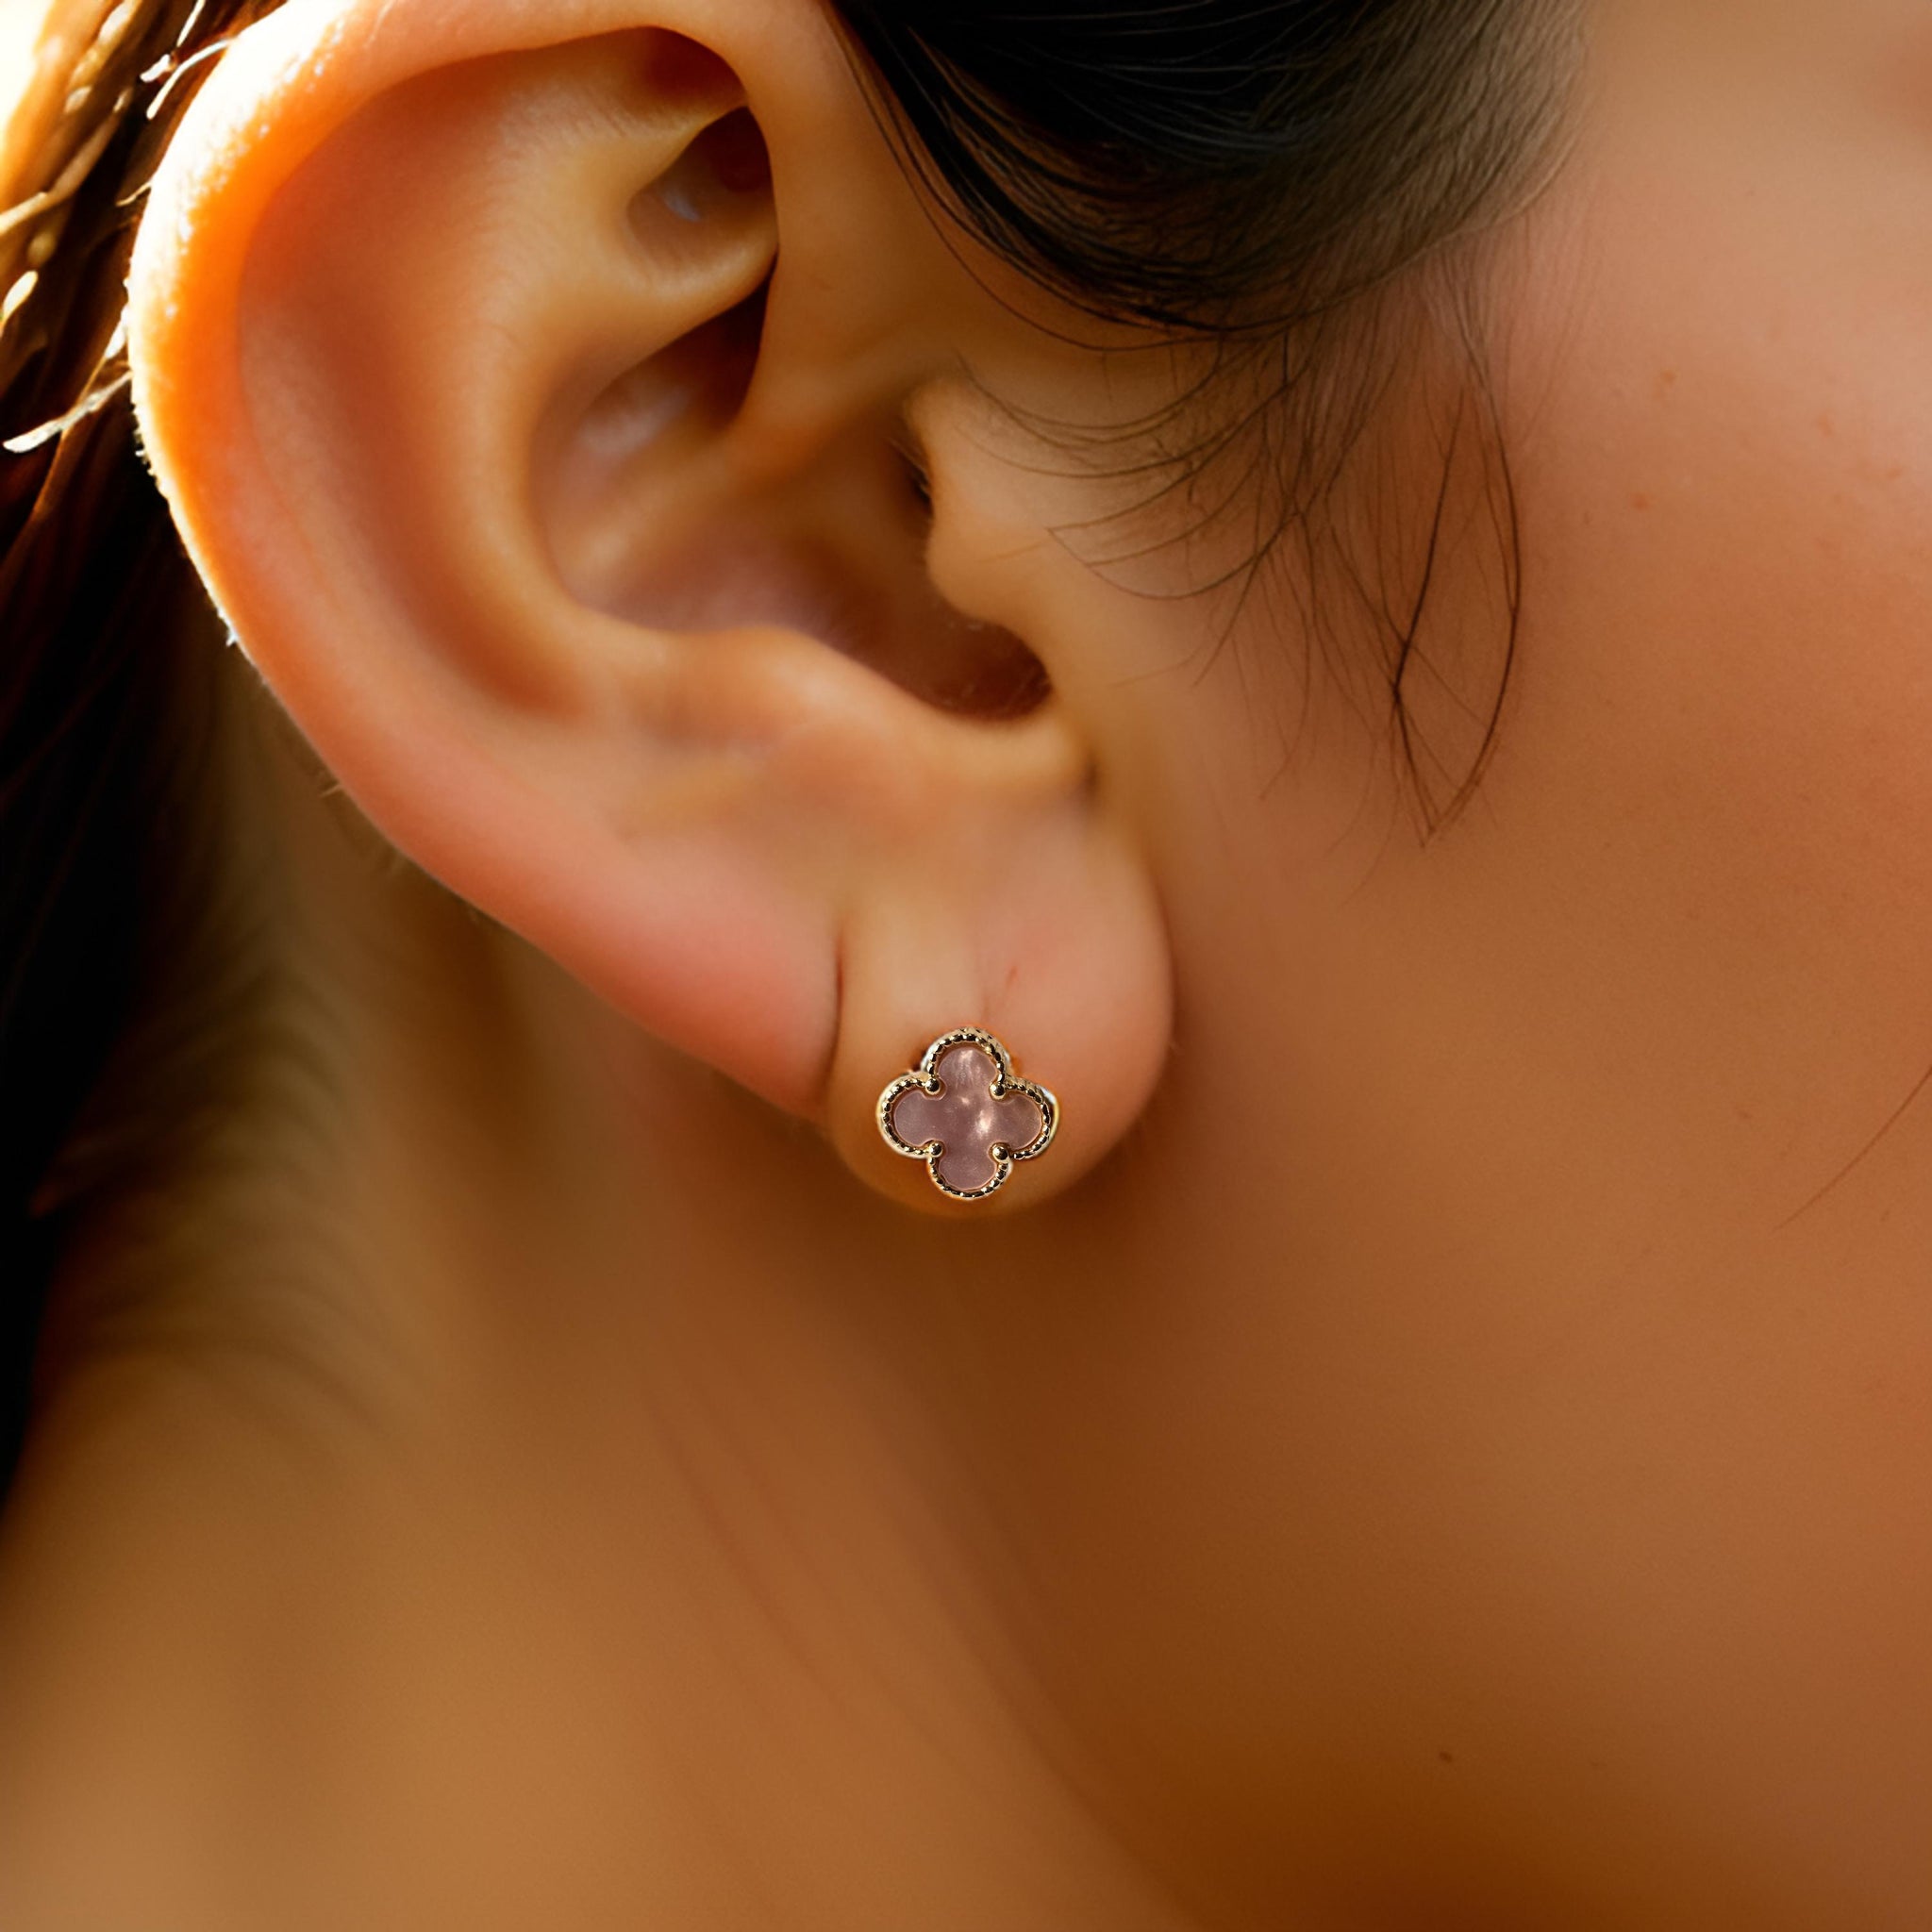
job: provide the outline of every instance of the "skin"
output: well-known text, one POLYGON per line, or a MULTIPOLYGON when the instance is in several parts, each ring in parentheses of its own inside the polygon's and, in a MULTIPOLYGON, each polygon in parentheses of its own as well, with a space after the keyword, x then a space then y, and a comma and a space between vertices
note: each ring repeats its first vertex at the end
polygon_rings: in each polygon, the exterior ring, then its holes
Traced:
MULTIPOLYGON (((1324 653, 1303 630, 1308 552, 1287 545, 1266 596, 1193 595, 1232 537, 1174 498, 1169 545, 1115 569, 1067 526, 1124 508, 1123 488, 1032 443, 1014 411, 1116 429, 1171 394, 1174 361, 1068 314, 940 237, 903 182, 816 11, 787 0, 394 9, 298 3, 243 42, 175 143, 133 277, 138 402, 159 478, 250 661, 230 654, 234 868, 262 898, 303 1077, 265 1077, 159 1218, 101 1230, 63 1281, 42 1417, 0 1541, 0 1863, 9 1924, 1098 1928, 1909 1928, 1932 1913, 1923 1840, 1932 1753, 1932 37, 1914 0, 1598 0, 1559 166, 1471 256, 1523 535, 1524 625, 1497 748, 1469 808, 1423 840, 1365 681, 1375 635, 1342 599, 1324 653), (877 1139, 872 1099, 940 1030, 989 1024, 1066 1108, 1057 1147, 985 1208, 953 1208, 877 1139), (725 192, 695 224, 623 211, 741 98, 764 130, 773 185, 725 192), (938 708, 920 680, 1011 657, 1010 633, 1046 667, 1054 698, 1017 724, 938 708), (708 323, 757 286, 783 238, 756 371, 708 323), (613 32, 669 25, 716 58, 656 65, 613 32), (672 393, 700 400, 619 462, 609 436, 672 393), (930 527, 891 453, 906 419, 932 478, 930 527)), ((1482 468, 1460 470, 1418 721, 1454 775, 1495 653, 1482 468)), ((1397 298, 1413 374, 1391 389, 1332 514, 1343 542, 1435 493, 1446 388, 1421 286, 1397 298)))

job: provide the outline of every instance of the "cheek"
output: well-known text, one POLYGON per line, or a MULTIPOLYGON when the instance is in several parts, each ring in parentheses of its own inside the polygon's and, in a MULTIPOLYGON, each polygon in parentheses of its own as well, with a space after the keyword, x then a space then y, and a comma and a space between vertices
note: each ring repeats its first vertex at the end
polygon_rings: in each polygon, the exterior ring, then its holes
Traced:
POLYGON ((1525 529, 1525 625, 1512 759, 1538 858, 1595 880, 1623 951, 1644 928, 1694 986, 1759 1020, 1752 1053, 1766 1069, 1780 1057, 1762 1023, 1776 1020, 1800 1088, 1829 1109, 1839 1090, 1865 1108, 1932 1051, 1925 991, 1932 980, 1932 154, 1923 192, 1874 234, 1825 222, 1815 192, 1784 197, 1775 179, 1744 188, 1636 176, 1595 202, 1582 235, 1589 270, 1529 334, 1518 374, 1516 462, 1525 529))

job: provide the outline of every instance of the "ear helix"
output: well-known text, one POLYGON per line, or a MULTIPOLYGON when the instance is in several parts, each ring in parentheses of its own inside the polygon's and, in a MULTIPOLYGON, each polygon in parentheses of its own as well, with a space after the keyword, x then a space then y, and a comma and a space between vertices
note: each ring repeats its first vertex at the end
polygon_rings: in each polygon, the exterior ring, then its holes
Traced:
POLYGON ((679 82, 677 38, 628 29, 531 49, 444 44, 444 29, 494 16, 464 8, 391 10, 399 34, 304 64, 301 8, 272 13, 198 99, 147 204, 129 308, 138 396, 152 459, 204 573, 263 675, 349 796, 409 857, 667 1042, 827 1131, 856 1174, 892 1199, 976 1214, 1057 1193, 1090 1170, 1145 1099, 1166 1027, 1165 952, 1131 821, 1091 785, 1087 719, 1045 677, 1056 608, 1030 597, 968 617, 945 600, 932 566, 934 529, 976 528, 958 441, 922 407, 923 385, 956 373, 962 317, 926 302, 921 276, 869 278, 865 241, 911 256, 930 236, 920 209, 874 188, 876 128, 774 25, 737 49, 756 86, 708 55, 679 82), (985 1053, 921 1074, 924 1099, 943 1102, 976 1074, 986 1105, 1042 1096, 978 1139, 976 1178, 957 1125, 893 1112, 896 1152, 874 1118, 882 1081, 922 1058, 931 1025, 958 1020, 1017 1039, 1041 1063, 985 1053), (907 409, 938 442, 931 503, 908 480, 907 409), (1074 1127, 1036 1074, 1074 1090, 1074 1127))

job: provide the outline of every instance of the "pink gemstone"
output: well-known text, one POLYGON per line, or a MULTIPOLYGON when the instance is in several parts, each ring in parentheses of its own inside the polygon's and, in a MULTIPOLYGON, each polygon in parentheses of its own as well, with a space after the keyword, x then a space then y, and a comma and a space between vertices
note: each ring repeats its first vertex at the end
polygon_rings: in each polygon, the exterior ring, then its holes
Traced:
POLYGON ((1011 1091, 995 1100, 991 1091, 997 1070, 990 1055, 969 1043, 948 1049, 935 1068, 943 1091, 935 1096, 917 1087, 906 1089, 891 1105, 893 1131, 909 1146, 920 1147, 940 1141, 944 1148, 936 1164, 940 1179, 958 1191, 971 1194, 991 1185, 999 1171, 991 1150, 996 1143, 1015 1152, 1030 1146, 1044 1132, 1045 1117, 1041 1105, 1024 1092, 1011 1091))

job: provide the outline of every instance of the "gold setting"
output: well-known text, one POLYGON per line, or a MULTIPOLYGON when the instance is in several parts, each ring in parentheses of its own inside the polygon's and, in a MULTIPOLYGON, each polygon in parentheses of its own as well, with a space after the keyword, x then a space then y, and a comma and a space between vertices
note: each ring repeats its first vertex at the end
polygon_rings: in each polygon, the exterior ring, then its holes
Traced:
POLYGON ((996 1037, 979 1027, 960 1027, 941 1034, 924 1051, 918 1068, 897 1076, 883 1090, 874 1111, 882 1137, 896 1154, 924 1162, 933 1185, 951 1199, 969 1202, 986 1199, 1005 1185, 1018 1162, 1037 1158, 1052 1144, 1059 1120, 1059 1104, 1047 1088, 1015 1074, 1009 1052, 996 1037), (936 1098, 945 1090, 935 1070, 945 1053, 961 1044, 976 1047, 992 1061, 995 1073, 989 1092, 994 1101, 1017 1092, 1032 1099, 1041 1111, 1044 1124, 1039 1135, 1024 1148, 1013 1148, 996 1141, 986 1150, 995 1165, 995 1177, 984 1187, 969 1192, 951 1186, 938 1174, 939 1163, 946 1150, 941 1141, 913 1146, 902 1139, 891 1124, 891 1108, 899 1095, 916 1086, 936 1098))

